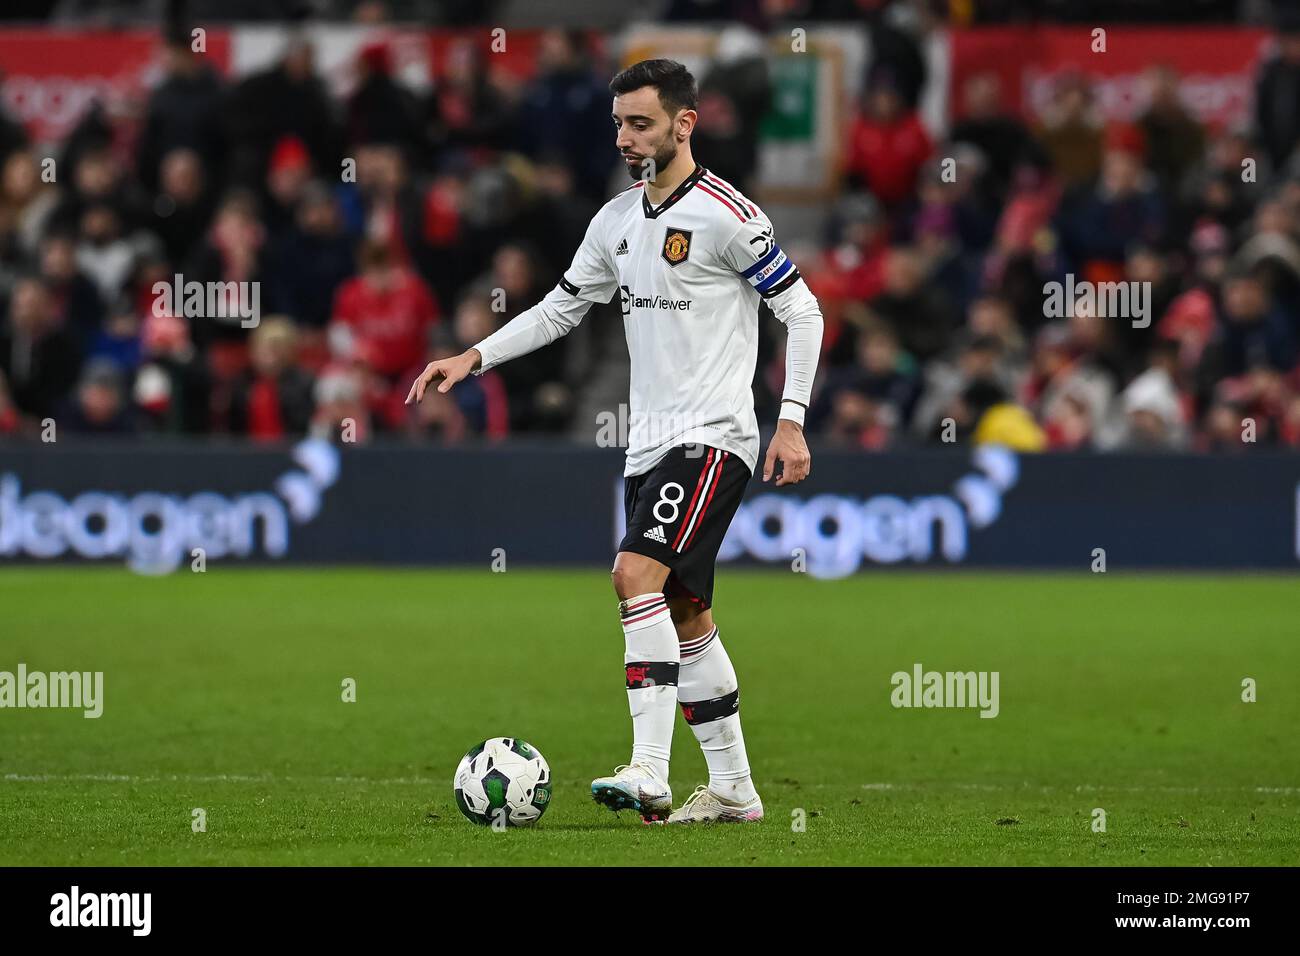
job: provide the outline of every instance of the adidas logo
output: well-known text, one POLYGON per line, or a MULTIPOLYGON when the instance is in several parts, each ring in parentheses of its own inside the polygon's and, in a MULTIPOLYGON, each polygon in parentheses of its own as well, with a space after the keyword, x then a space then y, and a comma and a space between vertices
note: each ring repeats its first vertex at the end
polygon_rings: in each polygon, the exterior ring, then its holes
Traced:
POLYGON ((628 254, 628 247, 626 238, 623 238, 616 249, 615 256, 628 254))
POLYGON ((644 537, 662 544, 666 544, 666 539, 662 525, 659 525, 652 529, 645 532, 644 537))

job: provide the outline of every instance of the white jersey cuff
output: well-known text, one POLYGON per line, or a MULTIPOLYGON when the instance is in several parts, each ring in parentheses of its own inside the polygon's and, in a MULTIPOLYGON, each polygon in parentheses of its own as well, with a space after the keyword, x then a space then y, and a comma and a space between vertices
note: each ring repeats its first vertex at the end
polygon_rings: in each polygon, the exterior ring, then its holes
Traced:
POLYGON ((806 410, 804 406, 793 401, 789 400, 783 400, 781 404, 778 419, 791 420, 802 427, 804 423, 806 410))

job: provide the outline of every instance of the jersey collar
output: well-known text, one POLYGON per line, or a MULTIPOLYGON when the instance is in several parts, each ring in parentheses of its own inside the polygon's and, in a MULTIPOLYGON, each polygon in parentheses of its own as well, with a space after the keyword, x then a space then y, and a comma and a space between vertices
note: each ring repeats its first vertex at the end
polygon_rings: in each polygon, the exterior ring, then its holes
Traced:
POLYGON ((656 207, 652 207, 644 188, 642 194, 643 213, 647 219, 654 219, 671 207, 684 197, 703 176, 706 172, 705 168, 697 163, 693 171, 673 192, 669 197, 656 207))

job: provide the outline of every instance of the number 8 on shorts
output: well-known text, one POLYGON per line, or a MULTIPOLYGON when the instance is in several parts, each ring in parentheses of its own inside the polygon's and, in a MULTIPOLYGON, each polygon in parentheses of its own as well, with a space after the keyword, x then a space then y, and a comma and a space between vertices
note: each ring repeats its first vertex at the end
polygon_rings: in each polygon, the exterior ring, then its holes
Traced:
POLYGON ((671 524, 677 522, 679 515, 679 507, 685 496, 685 491, 682 485, 676 482, 668 482, 660 490, 660 496, 653 509, 655 519, 666 524, 671 524), (671 507, 671 515, 660 514, 660 509, 666 505, 671 507), (675 488, 676 498, 669 497, 669 492, 675 488))

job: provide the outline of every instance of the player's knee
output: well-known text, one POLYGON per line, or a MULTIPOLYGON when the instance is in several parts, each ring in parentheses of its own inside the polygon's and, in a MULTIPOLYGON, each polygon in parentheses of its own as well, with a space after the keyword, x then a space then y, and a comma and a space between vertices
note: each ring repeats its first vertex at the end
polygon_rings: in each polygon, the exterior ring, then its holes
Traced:
POLYGON ((625 568, 615 567, 611 573, 611 580, 615 591, 620 600, 625 600, 643 594, 654 592, 659 589, 650 583, 647 575, 625 568))
POLYGON ((611 574, 611 581, 618 597, 623 600, 643 594, 661 591, 667 574, 667 568, 655 561, 637 556, 620 553, 611 574))

